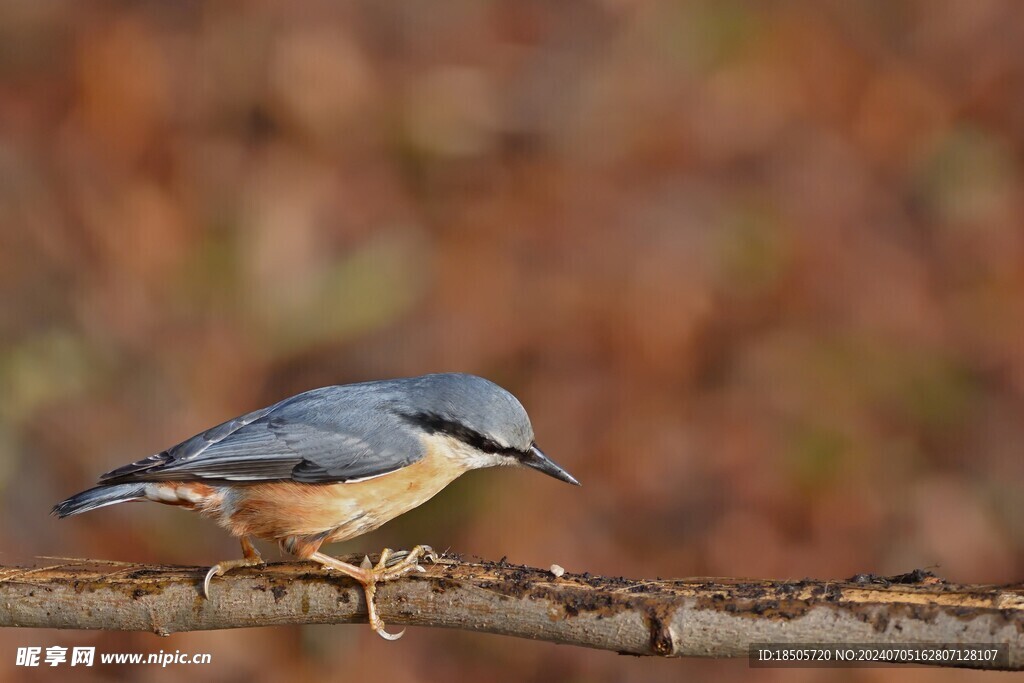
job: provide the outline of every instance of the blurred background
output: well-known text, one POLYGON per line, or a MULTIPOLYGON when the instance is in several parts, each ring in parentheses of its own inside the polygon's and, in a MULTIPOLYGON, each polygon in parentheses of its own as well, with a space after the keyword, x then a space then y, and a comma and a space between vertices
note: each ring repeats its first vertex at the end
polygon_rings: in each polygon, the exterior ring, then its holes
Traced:
MULTIPOLYGON (((5 0, 0 7, 0 564, 31 563, 46 555, 205 565, 238 555, 238 545, 209 521, 156 505, 119 506, 58 523, 48 509, 110 468, 160 450, 223 420, 306 389, 335 383, 454 370, 483 374, 512 390, 530 410, 542 448, 584 482, 578 490, 528 471, 472 472, 414 513, 330 552, 375 551, 425 542, 470 556, 632 577, 715 575, 793 579, 929 569, 952 581, 1020 581, 1024 567, 1024 183, 1024 5, 1007 0, 963 2, 493 1, 118 2, 5 0)), ((269 680, 350 676, 360 680, 675 681, 693 675, 766 680, 964 680, 970 673, 929 670, 748 670, 745 661, 653 661, 478 634, 413 628, 398 644, 382 642, 364 626, 319 626, 174 635, 8 630, 0 634, 0 679, 269 680), (130 652, 210 652, 210 667, 26 670, 13 667, 16 646, 58 644, 130 652)))

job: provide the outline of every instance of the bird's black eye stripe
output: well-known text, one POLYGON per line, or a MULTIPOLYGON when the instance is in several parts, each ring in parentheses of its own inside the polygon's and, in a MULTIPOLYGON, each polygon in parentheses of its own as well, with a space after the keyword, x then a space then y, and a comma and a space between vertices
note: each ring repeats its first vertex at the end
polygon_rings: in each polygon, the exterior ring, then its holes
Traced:
POLYGON ((462 423, 442 417, 433 413, 420 412, 413 414, 403 414, 402 417, 411 423, 420 427, 431 434, 443 434, 459 440, 483 452, 513 456, 522 456, 523 454, 516 449, 502 446, 496 442, 462 423))

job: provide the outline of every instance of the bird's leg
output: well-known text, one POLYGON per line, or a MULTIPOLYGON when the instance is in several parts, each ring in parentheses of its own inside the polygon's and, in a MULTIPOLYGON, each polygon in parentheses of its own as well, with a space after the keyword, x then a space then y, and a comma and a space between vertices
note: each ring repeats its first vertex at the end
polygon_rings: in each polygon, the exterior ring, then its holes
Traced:
POLYGON ((368 558, 364 560, 363 566, 357 567, 320 552, 311 553, 307 558, 321 564, 326 568, 338 570, 356 580, 363 586, 371 629, 387 640, 397 640, 405 633, 404 629, 396 634, 392 634, 386 631, 384 622, 377 613, 375 602, 376 583, 393 580, 414 571, 425 572, 424 568, 418 564, 419 558, 433 559, 437 556, 429 546, 417 546, 410 551, 392 554, 393 550, 386 548, 382 551, 379 561, 375 566, 371 566, 368 558))
POLYGON ((243 558, 235 560, 223 561, 216 564, 210 568, 205 577, 203 583, 203 597, 209 599, 209 592, 210 582, 213 576, 221 576, 232 569, 251 566, 261 566, 265 564, 260 554, 247 536, 241 536, 240 541, 243 554, 243 558))

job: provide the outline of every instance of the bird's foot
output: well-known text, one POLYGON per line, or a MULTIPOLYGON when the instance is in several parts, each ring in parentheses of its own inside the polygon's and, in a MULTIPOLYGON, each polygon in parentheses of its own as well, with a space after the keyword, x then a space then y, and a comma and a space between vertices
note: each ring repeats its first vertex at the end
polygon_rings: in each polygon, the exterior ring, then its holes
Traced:
POLYGON ((255 566, 264 566, 266 564, 258 554, 254 557, 219 562, 211 567, 205 576, 203 583, 203 597, 209 600, 210 585, 211 579, 215 576, 222 576, 227 572, 237 568, 255 566))
POLYGON ((436 559, 436 554, 430 546, 419 545, 408 551, 393 551, 388 548, 384 548, 376 565, 372 566, 368 557, 365 556, 360 568, 366 573, 367 579, 363 584, 367 603, 371 629, 387 640, 397 640, 404 635, 405 629, 395 634, 387 632, 383 621, 377 613, 374 598, 377 583, 395 580, 413 572, 426 572, 425 568, 418 563, 421 558, 430 561, 436 559))
MULTIPOLYGON (((372 570, 378 573, 377 581, 386 581, 401 577, 414 571, 425 572, 425 568, 419 564, 420 559, 433 563, 440 558, 430 545, 417 545, 410 551, 393 551, 388 548, 383 549, 377 564, 372 570)), ((361 568, 371 570, 369 558, 365 557, 361 568)))
POLYGON ((211 567, 205 576, 202 588, 202 594, 204 598, 209 599, 209 593, 210 583, 213 576, 222 576, 228 571, 239 567, 258 566, 266 566, 260 554, 248 537, 244 536, 240 538, 243 555, 242 559, 226 561, 221 562, 211 567))
POLYGON ((372 565, 368 557, 364 559, 363 563, 358 567, 319 552, 314 553, 308 558, 321 564, 327 569, 338 570, 357 580, 363 587, 367 606, 369 621, 372 630, 387 640, 396 640, 402 637, 404 630, 394 634, 388 632, 383 621, 377 613, 375 601, 376 584, 400 578, 412 572, 423 572, 427 571, 417 562, 421 559, 432 561, 438 556, 430 546, 417 546, 410 551, 395 552, 386 548, 382 551, 381 556, 376 565, 372 565))

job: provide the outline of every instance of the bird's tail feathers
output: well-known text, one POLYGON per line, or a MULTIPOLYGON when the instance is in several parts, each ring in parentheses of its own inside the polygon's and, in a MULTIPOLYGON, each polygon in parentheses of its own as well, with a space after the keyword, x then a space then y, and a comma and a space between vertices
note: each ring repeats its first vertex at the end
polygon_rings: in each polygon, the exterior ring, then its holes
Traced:
POLYGON ((145 499, 145 483, 125 483, 127 484, 104 485, 98 486, 76 494, 54 506, 50 514, 62 518, 119 503, 145 499))

